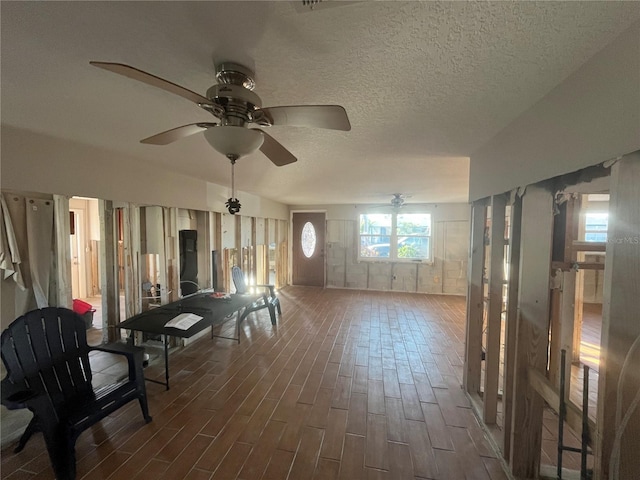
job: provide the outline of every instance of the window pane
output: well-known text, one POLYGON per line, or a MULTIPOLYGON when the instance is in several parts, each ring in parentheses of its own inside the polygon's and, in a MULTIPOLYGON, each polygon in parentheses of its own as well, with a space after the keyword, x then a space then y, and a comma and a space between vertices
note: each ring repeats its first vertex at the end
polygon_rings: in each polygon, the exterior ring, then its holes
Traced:
POLYGON ((585 217, 585 230, 590 231, 596 230, 599 231, 606 231, 608 226, 608 213, 587 213, 585 217))
POLYGON ((590 242, 606 242, 607 240, 607 233, 605 232, 587 232, 585 235, 585 241, 590 242))
POLYGON ((301 245, 303 253, 309 259, 313 254, 315 250, 316 244, 316 234, 314 226, 310 222, 306 222, 302 229, 301 236, 301 245))
POLYGON ((398 241, 397 254, 397 258, 410 258, 423 259, 428 258, 429 246, 429 237, 416 237, 400 237, 398 241))
POLYGON ((360 234, 373 235, 391 235, 391 230, 392 218, 391 214, 360 214, 360 234))
POLYGON ((360 236, 360 257, 369 257, 390 258, 390 236, 360 236))
POLYGON ((429 235, 431 234, 430 230, 431 218, 430 214, 413 214, 410 213, 406 214, 398 214, 397 219, 397 235, 429 235))

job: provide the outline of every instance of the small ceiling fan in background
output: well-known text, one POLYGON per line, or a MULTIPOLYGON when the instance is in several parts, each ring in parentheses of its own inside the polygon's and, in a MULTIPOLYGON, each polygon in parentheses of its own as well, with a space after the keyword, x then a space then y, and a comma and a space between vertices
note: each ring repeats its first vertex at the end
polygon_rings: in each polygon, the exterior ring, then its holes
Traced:
POLYGON ((397 212, 403 207, 409 205, 414 205, 406 203, 407 199, 412 197, 412 195, 397 193, 393 193, 391 199, 388 203, 372 204, 362 205, 368 209, 373 209, 376 211, 380 211, 380 213, 385 213, 391 211, 397 212))
POLYGON ((206 97, 166 80, 128 65, 117 63, 90 61, 91 65, 125 76, 180 96, 194 103, 214 116, 217 121, 209 122, 199 122, 174 128, 141 140, 142 144, 165 145, 194 134, 204 132, 205 137, 212 147, 234 162, 239 158, 254 152, 257 148, 277 166, 283 166, 297 161, 296 157, 264 130, 256 127, 285 126, 295 126, 310 127, 349 131, 351 127, 345 109, 338 105, 306 105, 263 107, 261 99, 253 90, 255 86, 254 73, 249 69, 241 65, 229 62, 220 63, 216 68, 216 78, 218 83, 209 88, 206 97))
POLYGON ((397 208, 398 208, 402 207, 405 203, 406 198, 410 198, 410 196, 398 193, 394 193, 390 202, 392 207, 397 208))

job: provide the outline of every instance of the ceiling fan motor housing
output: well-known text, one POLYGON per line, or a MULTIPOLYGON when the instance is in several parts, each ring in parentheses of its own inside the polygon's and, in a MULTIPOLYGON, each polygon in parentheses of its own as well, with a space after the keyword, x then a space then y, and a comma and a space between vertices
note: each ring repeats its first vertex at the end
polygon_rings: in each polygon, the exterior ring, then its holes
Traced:
POLYGON ((207 97, 224 109, 224 115, 220 118, 223 125, 243 126, 252 121, 252 114, 256 109, 262 106, 261 100, 257 94, 241 86, 226 84, 216 84, 209 88, 207 92, 207 97))

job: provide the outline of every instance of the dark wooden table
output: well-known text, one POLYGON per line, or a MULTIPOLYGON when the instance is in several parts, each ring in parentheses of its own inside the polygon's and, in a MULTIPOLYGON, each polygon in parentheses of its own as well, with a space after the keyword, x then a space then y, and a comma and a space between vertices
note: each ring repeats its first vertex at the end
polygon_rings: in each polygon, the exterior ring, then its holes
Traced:
POLYGON ((247 308, 260 298, 260 295, 240 295, 232 294, 228 299, 212 297, 212 292, 202 292, 187 296, 175 301, 136 315, 118 324, 118 328, 123 329, 143 332, 149 334, 161 335, 163 339, 165 367, 165 382, 149 379, 148 381, 165 385, 169 389, 168 337, 189 338, 211 326, 211 337, 227 338, 240 341, 239 331, 241 323, 250 312, 247 308), (192 313, 203 318, 186 330, 166 326, 166 323, 182 313, 192 313), (213 334, 213 327, 231 319, 235 312, 237 337, 226 337, 213 334))

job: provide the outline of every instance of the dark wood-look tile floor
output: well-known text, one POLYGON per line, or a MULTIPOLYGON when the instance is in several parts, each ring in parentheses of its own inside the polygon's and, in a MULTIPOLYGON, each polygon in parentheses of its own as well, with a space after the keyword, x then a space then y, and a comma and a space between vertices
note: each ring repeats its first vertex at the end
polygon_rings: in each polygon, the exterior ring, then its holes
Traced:
MULTIPOLYGON (((271 327, 266 310, 251 315, 243 324, 241 343, 205 337, 170 355, 171 389, 147 382, 152 422, 145 425, 138 406, 134 402, 82 434, 77 443, 78 479, 266 479, 387 479, 492 480, 507 479, 460 386, 463 366, 465 298, 459 297, 295 287, 287 287, 280 292, 283 314, 277 327, 271 327)), ((53 479, 41 434, 36 434, 21 454, 12 454, 12 445, 2 451, 2 479, 53 479)), ((146 375, 161 378, 164 370, 161 363, 149 365, 146 375)), ((224 328, 233 329, 232 321, 224 328)))

